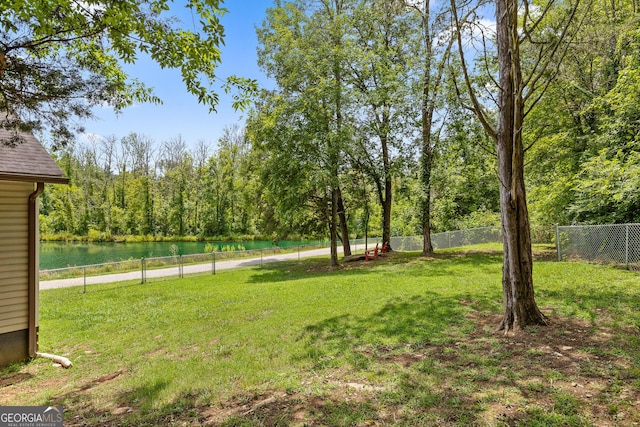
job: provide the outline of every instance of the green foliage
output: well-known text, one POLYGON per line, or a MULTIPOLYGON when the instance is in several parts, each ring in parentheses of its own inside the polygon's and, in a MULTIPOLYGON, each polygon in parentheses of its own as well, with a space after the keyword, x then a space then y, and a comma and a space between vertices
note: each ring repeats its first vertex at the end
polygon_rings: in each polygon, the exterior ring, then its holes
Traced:
POLYGON ((66 238, 75 235, 85 240, 121 240, 138 238, 145 241, 178 237, 184 240, 189 238, 257 234, 255 215, 260 215, 259 204, 261 197, 256 184, 253 159, 247 150, 241 131, 236 142, 227 142, 223 139, 217 152, 210 155, 206 149, 200 153, 187 151, 184 142, 179 139, 165 142, 155 163, 152 159, 155 148, 153 142, 143 137, 132 134, 120 140, 110 139, 99 141, 94 145, 81 146, 67 145, 58 161, 72 178, 69 186, 49 186, 41 198, 40 221, 42 235, 49 238, 56 235, 66 238))
MULTIPOLYGON (((407 174, 413 147, 415 102, 419 95, 411 84, 418 70, 411 49, 419 35, 415 14, 400 4, 376 1, 364 2, 351 1, 329 2, 298 1, 278 3, 267 11, 267 18, 258 30, 259 48, 259 64, 278 84, 273 91, 265 92, 256 106, 248 126, 252 142, 262 155, 265 167, 262 178, 277 206, 273 216, 285 232, 292 228, 309 233, 325 227, 330 229, 335 222, 331 208, 338 190, 347 209, 345 222, 354 234, 363 235, 371 217, 373 227, 381 230, 387 240, 391 230, 416 230, 415 223, 403 225, 392 215, 394 188, 407 174), (380 205, 381 215, 372 217, 375 204, 380 205)), ((413 216, 411 204, 405 204, 400 218, 413 216)))
POLYGON ((341 6, 327 3, 317 9, 313 9, 310 2, 289 2, 285 4, 279 2, 267 11, 267 18, 258 32, 259 48, 259 65, 277 82, 277 88, 269 93, 265 91, 249 121, 250 138, 263 163, 261 178, 275 205, 271 214, 279 229, 272 230, 281 237, 290 232, 314 233, 334 227, 337 221, 331 215, 332 195, 339 187, 339 170, 342 166, 344 146, 350 136, 347 116, 343 106, 348 103, 349 96, 344 89, 343 74, 348 49, 344 44, 346 15, 341 6))
MULTIPOLYGON (((132 0, 75 2, 77 1, 32 1, 4 2, 0 8, 0 41, 3 47, 0 54, 0 111, 13 112, 21 122, 8 122, 7 128, 29 130, 49 128, 58 144, 64 145, 71 136, 70 124, 75 117, 84 118, 91 117, 91 106, 107 104, 118 110, 138 102, 162 102, 144 83, 130 77, 123 71, 123 64, 133 64, 142 57, 149 57, 162 68, 175 68, 180 70, 186 90, 213 111, 218 103, 216 89, 216 69, 220 62, 220 47, 223 43, 224 30, 219 18, 226 12, 219 0, 190 0, 185 4, 192 16, 187 25, 175 17, 177 5, 165 0, 142 2, 132 0)), ((232 75, 223 90, 239 89, 245 93, 236 95, 234 106, 243 107, 248 103, 247 94, 255 90, 256 82, 232 75)))
POLYGON ((477 121, 459 111, 454 110, 447 126, 447 132, 438 143, 438 151, 436 155, 432 181, 433 190, 435 194, 433 204, 433 230, 441 231, 480 227, 499 224, 499 192, 496 174, 496 158, 491 154, 492 144, 477 121))
POLYGON ((640 145, 640 112, 638 108, 640 87, 640 45, 638 41, 637 18, 632 4, 622 3, 612 15, 608 5, 594 4, 586 24, 571 47, 573 53, 567 56, 559 74, 542 103, 532 114, 532 125, 527 131, 531 143, 536 143, 528 154, 531 167, 529 178, 531 185, 531 209, 535 221, 545 223, 616 223, 640 221, 637 181, 638 169, 638 149, 640 145))
POLYGON ((576 183, 574 187, 575 197, 570 209, 574 214, 574 219, 580 222, 603 223, 629 223, 638 221, 640 206, 640 153, 633 151, 626 155, 621 151, 612 154, 605 148, 597 155, 584 163, 584 169, 576 178, 576 183))

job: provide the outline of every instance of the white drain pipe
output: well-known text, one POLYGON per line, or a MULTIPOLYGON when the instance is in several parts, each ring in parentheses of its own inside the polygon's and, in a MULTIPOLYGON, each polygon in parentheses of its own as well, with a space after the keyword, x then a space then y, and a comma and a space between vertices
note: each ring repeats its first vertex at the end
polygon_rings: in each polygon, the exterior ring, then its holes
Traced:
POLYGON ((49 359, 59 364, 66 369, 71 367, 72 363, 68 358, 51 354, 45 353, 36 352, 36 356, 44 358, 49 359))

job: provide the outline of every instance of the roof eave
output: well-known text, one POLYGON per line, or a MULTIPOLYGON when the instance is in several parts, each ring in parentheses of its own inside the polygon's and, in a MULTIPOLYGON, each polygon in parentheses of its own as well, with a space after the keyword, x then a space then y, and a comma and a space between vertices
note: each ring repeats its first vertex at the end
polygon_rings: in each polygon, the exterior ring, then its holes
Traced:
POLYGON ((68 184, 70 180, 63 176, 53 176, 35 175, 23 174, 1 173, 0 171, 0 181, 6 181, 29 182, 40 182, 54 184, 68 184))

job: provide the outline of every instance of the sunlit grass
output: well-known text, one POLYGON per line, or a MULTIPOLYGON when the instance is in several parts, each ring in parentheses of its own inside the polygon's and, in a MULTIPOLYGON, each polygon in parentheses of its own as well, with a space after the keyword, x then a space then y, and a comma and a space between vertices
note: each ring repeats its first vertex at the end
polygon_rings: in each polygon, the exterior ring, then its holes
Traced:
MULTIPOLYGON (((474 247, 474 253, 448 251, 427 259, 412 253, 398 253, 375 262, 348 264, 335 271, 324 258, 224 271, 216 275, 170 280, 144 285, 138 283, 91 286, 85 295, 77 288, 43 291, 40 300, 40 350, 67 355, 75 364, 68 372, 52 369, 47 361, 38 360, 22 368, 34 375, 21 383, 13 398, 0 404, 60 404, 88 424, 99 425, 115 419, 122 424, 158 423, 189 409, 197 421, 199 408, 277 391, 287 395, 318 395, 329 401, 307 415, 328 425, 357 425, 378 418, 377 410, 400 410, 400 425, 437 425, 450 416, 450 425, 480 424, 497 402, 523 408, 519 416, 542 425, 589 425, 581 414, 586 403, 555 388, 558 382, 571 382, 571 375, 534 364, 548 352, 536 347, 522 352, 532 370, 511 361, 518 347, 509 347, 490 325, 479 331, 470 316, 494 316, 501 312, 501 255, 495 246, 474 247), (341 383, 375 384, 377 390, 360 403, 350 404, 329 399, 341 383), (551 393, 547 406, 538 406, 530 396, 551 393), (121 415, 117 408, 131 408, 121 415)), ((638 274, 608 267, 576 263, 540 261, 534 265, 537 302, 552 318, 576 318, 588 325, 604 322, 611 330, 610 346, 598 348, 603 356, 625 361, 626 388, 640 383, 640 343, 638 339, 640 290, 638 274)), ((261 420, 234 414, 227 425, 261 425, 261 420)), ((602 378, 624 374, 621 367, 605 373, 595 364, 589 374, 602 378)), ((603 404, 612 404, 621 392, 610 388, 603 404)), ((527 332, 534 335, 545 334, 543 329, 527 332)))

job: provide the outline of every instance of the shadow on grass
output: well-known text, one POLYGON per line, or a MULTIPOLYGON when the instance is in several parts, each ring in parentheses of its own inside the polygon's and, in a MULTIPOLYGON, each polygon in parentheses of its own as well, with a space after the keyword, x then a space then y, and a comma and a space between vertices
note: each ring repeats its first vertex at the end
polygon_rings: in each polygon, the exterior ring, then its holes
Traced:
MULTIPOLYGON (((356 399, 330 391, 322 397, 292 394, 262 404, 258 397, 248 404, 235 402, 234 411, 218 411, 219 421, 212 423, 208 407, 199 406, 197 396, 179 395, 169 404, 151 409, 153 403, 166 384, 145 384, 123 393, 115 401, 124 411, 130 405, 132 413, 99 412, 82 400, 80 389, 60 404, 72 406, 76 421, 67 425, 192 425, 259 426, 300 424, 300 418, 312 425, 367 425, 375 423, 404 425, 601 425, 612 420, 618 411, 634 421, 640 418, 633 410, 634 402, 640 401, 640 367, 638 363, 638 338, 623 341, 617 331, 605 330, 603 334, 596 334, 595 319, 605 315, 596 308, 620 310, 634 319, 633 309, 640 306, 639 293, 611 287, 595 293, 584 287, 571 288, 545 290, 541 292, 547 300, 562 301, 563 313, 578 309, 591 313, 591 324, 552 316, 552 327, 530 329, 515 337, 503 337, 492 332, 500 320, 486 308, 496 306, 495 292, 449 292, 446 296, 428 291, 410 297, 390 299, 381 309, 365 317, 348 314, 327 318, 305 328, 298 337, 303 342, 304 350, 291 358, 309 362, 315 370, 331 368, 348 373, 336 387, 343 387, 353 373, 364 372, 382 377, 385 389, 363 393, 356 399), (603 414, 595 424, 580 414, 594 407, 603 414)), ((252 277, 253 283, 289 280, 308 277, 332 277, 347 274, 369 274, 385 268, 392 274, 394 263, 416 262, 417 268, 404 268, 401 274, 456 274, 465 269, 499 270, 499 256, 480 253, 461 257, 457 254, 445 254, 446 263, 413 255, 391 257, 361 266, 332 270, 326 267, 325 261, 300 264, 296 262, 265 266, 252 277)))
POLYGON ((371 273, 376 273, 391 269, 395 266, 403 266, 402 274, 409 276, 449 277, 454 276, 465 270, 472 270, 489 274, 499 274, 502 261, 502 255, 494 252, 453 252, 437 253, 428 257, 423 257, 419 252, 393 252, 384 257, 369 261, 360 261, 347 263, 343 262, 337 267, 331 267, 327 259, 307 259, 299 261, 287 261, 263 264, 250 279, 249 283, 262 283, 283 282, 313 277, 344 277, 352 274, 365 275, 371 273), (415 263, 415 268, 411 268, 411 263, 415 263))
POLYGON ((87 394, 93 388, 118 377, 122 372, 118 371, 112 374, 107 374, 89 381, 80 387, 55 398, 50 404, 60 405, 65 408, 65 426, 147 426, 170 425, 175 419, 185 420, 189 415, 184 413, 186 407, 193 405, 193 396, 180 396, 172 403, 159 407, 152 407, 164 389, 170 385, 168 381, 162 380, 157 380, 144 383, 120 393, 113 400, 114 407, 108 409, 104 407, 98 408, 90 404, 96 399, 87 399, 87 394))
MULTIPOLYGON (((381 309, 370 316, 363 318, 348 314, 330 318, 306 327, 299 339, 304 342, 304 354, 293 357, 300 359, 310 359, 316 367, 322 367, 333 361, 336 356, 347 356, 351 363, 356 365, 362 361, 352 356, 365 348, 375 352, 381 348, 400 348, 433 344, 439 345, 448 343, 455 339, 455 332, 465 324, 465 314, 469 312, 469 308, 466 304, 467 295, 459 294, 447 297, 431 292, 405 299, 397 298, 389 302, 381 309)), ((474 304, 491 304, 487 301, 474 301, 474 304)))
POLYGON ((248 283, 258 284, 293 281, 307 278, 318 277, 344 277, 348 275, 355 274, 361 275, 370 273, 373 266, 362 265, 357 268, 350 266, 331 267, 328 260, 310 259, 299 261, 285 261, 274 263, 267 263, 256 269, 254 274, 249 278, 248 283))
MULTIPOLYGON (((293 356, 311 362, 314 373, 325 371, 321 376, 331 382, 322 394, 283 392, 241 396, 211 405, 201 403, 197 395, 181 394, 168 404, 153 407, 153 403, 166 385, 161 382, 144 384, 122 393, 115 400, 121 412, 101 412, 83 401, 79 390, 60 403, 70 407, 73 417, 67 425, 136 426, 172 425, 262 426, 300 425, 345 426, 368 425, 423 425, 427 426, 508 425, 578 426, 597 425, 612 421, 618 412, 625 414, 631 422, 640 419, 633 408, 640 385, 640 369, 629 370, 629 360, 618 356, 621 351, 630 354, 633 344, 617 345, 614 337, 601 334, 582 320, 554 317, 551 326, 530 328, 514 336, 506 336, 493 332, 501 316, 476 309, 476 302, 461 294, 444 297, 431 291, 418 296, 394 299, 368 317, 345 315, 329 318, 305 328, 299 338, 305 343, 305 353, 293 356), (355 392, 348 384, 356 378, 370 378, 373 373, 383 387, 355 392)), ((91 381, 83 392, 98 382, 91 381)))
POLYGON ((378 419, 375 402, 359 402, 294 395, 261 400, 263 396, 249 395, 225 403, 229 407, 212 406, 201 404, 195 404, 196 396, 184 393, 173 402, 153 409, 130 408, 131 412, 116 413, 101 411, 89 406, 83 406, 70 417, 65 417, 65 427, 76 427, 93 425, 102 427, 185 426, 211 425, 221 427, 252 427, 306 425, 333 426, 338 427, 364 425, 370 425, 369 421, 378 419))
POLYGON ((413 275, 428 275, 432 277, 445 277, 459 275, 461 271, 470 270, 481 273, 492 274, 500 274, 502 266, 502 254, 495 252, 475 252, 452 252, 436 253, 426 257, 418 256, 417 259, 422 260, 427 264, 423 270, 420 269, 408 270, 407 273, 413 275))
POLYGON ((635 326, 640 333, 640 313, 637 311, 640 306, 640 283, 636 291, 617 289, 613 287, 609 287, 586 293, 583 289, 577 288, 551 289, 543 289, 538 293, 544 298, 554 301, 564 301, 566 314, 573 315, 579 313, 586 313, 593 324, 602 310, 612 311, 622 323, 626 323, 630 326, 635 326))

